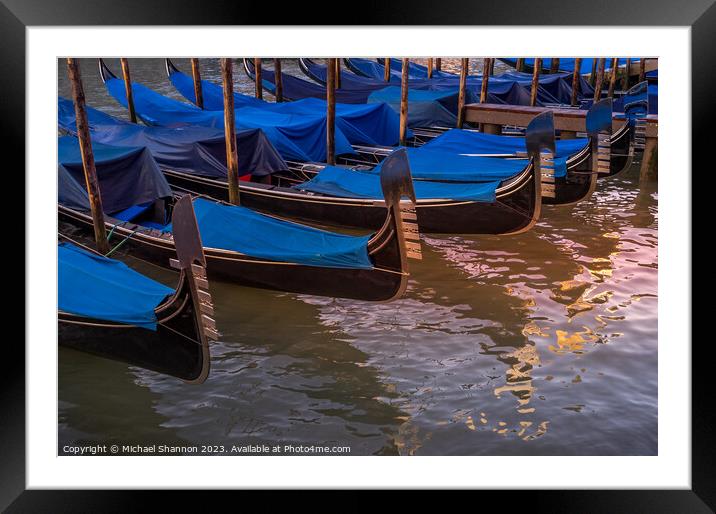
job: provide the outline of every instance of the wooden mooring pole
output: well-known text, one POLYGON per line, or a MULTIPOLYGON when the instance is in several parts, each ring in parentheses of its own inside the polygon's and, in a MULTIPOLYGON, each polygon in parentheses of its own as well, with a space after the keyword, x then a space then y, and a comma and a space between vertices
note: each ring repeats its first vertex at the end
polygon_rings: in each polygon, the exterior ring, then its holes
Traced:
POLYGON ((442 69, 441 62, 442 64, 442 59, 440 58, 435 58, 435 68, 437 71, 441 71, 442 69))
POLYGON ((571 105, 576 107, 578 98, 580 84, 580 80, 581 74, 580 75, 581 68, 582 58, 575 58, 574 64, 574 68, 572 82, 571 105))
POLYGON ((524 65, 525 59, 523 58, 518 58, 516 61, 515 69, 519 72, 523 72, 524 70, 524 65))
POLYGON ((137 123, 137 119, 133 99, 133 95, 128 60, 125 58, 121 58, 120 61, 124 80, 128 111, 129 111, 130 119, 132 123, 137 123))
POLYGON ((204 109, 203 102, 203 95, 201 81, 201 77, 198 58, 191 58, 192 75, 194 84, 195 103, 200 109, 204 109))
POLYGON ((611 70, 609 83, 608 90, 608 98, 614 98, 614 91, 615 87, 618 68, 618 58, 612 58, 611 63, 611 70))
POLYGON ((255 97, 259 99, 263 99, 262 76, 262 58, 254 58, 255 80, 255 97))
POLYGON ((334 59, 335 63, 335 88, 337 89, 341 89, 341 60, 340 58, 336 58, 334 59))
POLYGON ((606 58, 600 58, 598 61, 598 65, 595 83, 594 86, 594 102, 597 102, 601 97, 604 75, 606 58))
POLYGON ((645 80, 645 76, 646 58, 642 57, 640 58, 639 71, 639 75, 638 82, 642 82, 645 80))
POLYGON ((228 177, 229 202, 234 205, 240 205, 239 188, 239 180, 237 146, 236 140, 234 103, 232 62, 231 58, 221 58, 221 65, 223 88, 224 118, 224 123, 228 177))
POLYGON ((384 58, 384 78, 385 82, 389 82, 391 73, 390 58, 384 58))
POLYGON ((275 98, 276 102, 283 102, 283 86, 282 81, 281 60, 277 58, 278 59, 274 59, 274 64, 275 86, 275 98))
POLYGON ((97 178, 85 106, 85 97, 78 62, 73 58, 67 58, 68 74, 71 85, 75 110, 77 130, 79 141, 87 192, 93 221, 95 239, 98 251, 105 255, 110 251, 104 223, 104 216, 99 183, 97 178))
POLYGON ((490 76, 489 71, 491 58, 485 58, 483 62, 483 68, 481 88, 480 95, 480 103, 486 103, 487 101, 489 77, 490 76))
POLYGON ((326 141, 327 145, 326 150, 326 160, 329 165, 335 165, 336 162, 335 155, 335 84, 336 68, 335 59, 329 59, 327 70, 327 81, 326 85, 327 103, 327 112, 326 141))
POLYGON ((592 87, 595 83, 597 64, 598 59, 594 58, 592 60, 592 65, 591 72, 589 78, 589 82, 592 87))
POLYGON ((403 58, 402 61, 401 86, 400 120, 399 144, 404 147, 407 142, 408 112, 408 82, 409 58, 403 58))
POLYGON ((533 74, 531 86, 530 99, 530 106, 535 106, 537 102, 537 97, 539 85, 539 77, 542 65, 542 58, 535 58, 533 69, 533 74))
POLYGON ((427 61, 427 77, 428 79, 432 79, 433 75, 433 58, 428 58, 427 61))
MULTIPOLYGON (((465 93, 467 78, 469 63, 469 58, 461 58, 461 65, 459 85, 459 90, 457 112, 457 128, 462 128, 464 124, 465 93)), ((483 75, 483 84, 485 80, 484 72, 483 75)))
POLYGON ((550 74, 558 73, 559 69, 560 59, 558 58, 552 58, 551 61, 550 70, 550 74))
POLYGON ((631 68, 632 60, 631 58, 627 58, 624 75, 623 74, 622 82, 621 86, 623 91, 627 91, 629 89, 630 81, 630 72, 631 68))

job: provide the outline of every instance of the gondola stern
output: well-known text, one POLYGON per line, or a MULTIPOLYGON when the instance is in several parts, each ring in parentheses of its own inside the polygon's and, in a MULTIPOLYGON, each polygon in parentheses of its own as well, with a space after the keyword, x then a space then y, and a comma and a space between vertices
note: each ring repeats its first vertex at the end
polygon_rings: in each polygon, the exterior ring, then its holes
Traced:
POLYGON ((118 78, 109 68, 104 61, 103 58, 98 58, 98 64, 100 77, 103 83, 106 84, 107 80, 118 78))
POLYGON ((171 60, 170 58, 165 58, 165 70, 168 78, 171 78, 172 74, 177 73, 181 72, 180 71, 174 64, 171 60))
POLYGON ((590 139, 591 145, 592 164, 591 168, 593 173, 604 175, 609 175, 611 171, 611 139, 613 130, 612 127, 612 98, 605 98, 593 104, 589 110, 586 117, 586 127, 590 139))
POLYGON ((177 255, 177 259, 171 261, 171 266, 180 270, 181 276, 187 285, 193 301, 195 319, 204 355, 204 364, 199 374, 195 379, 186 381, 192 383, 202 383, 209 374, 209 342, 218 340, 220 336, 215 323, 213 303, 206 272, 206 260, 191 197, 190 195, 183 195, 174 205, 172 216, 172 230, 177 255))
POLYGON ((545 111, 532 119, 526 130, 526 143, 528 154, 534 168, 535 207, 531 222, 533 226, 541 215, 542 197, 556 198, 555 179, 555 170, 554 159, 556 155, 556 148, 554 122, 554 114, 550 111, 545 111))

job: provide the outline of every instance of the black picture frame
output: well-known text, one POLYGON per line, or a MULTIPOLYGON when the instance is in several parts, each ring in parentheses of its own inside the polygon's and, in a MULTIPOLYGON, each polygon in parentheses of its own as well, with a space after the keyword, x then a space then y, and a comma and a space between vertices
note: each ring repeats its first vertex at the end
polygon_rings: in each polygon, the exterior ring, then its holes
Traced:
MULTIPOLYGON (((459 0, 444 0, 437 5, 432 2, 382 2, 356 9, 348 19, 346 9, 335 3, 297 13, 291 10, 267 9, 262 3, 167 0, 82 1, 78 0, 3 0, 0 4, 0 35, 1 73, 0 118, 6 137, 4 147, 19 156, 18 166, 24 162, 25 114, 25 27, 40 25, 129 25, 294 24, 301 23, 335 25, 349 22, 362 25, 544 25, 650 25, 691 27, 692 104, 700 107, 692 110, 692 163, 702 163, 705 172, 709 170, 710 138, 712 129, 708 125, 716 96, 710 90, 716 79, 714 37, 716 30, 716 7, 713 0, 697 0, 686 3, 642 0, 603 0, 596 2, 581 0, 510 1, 490 5, 459 0)), ((713 374, 709 337, 692 346, 692 490, 546 491, 510 492, 512 504, 523 496, 531 508, 544 508, 554 512, 713 512, 716 508, 714 426, 709 417, 712 401, 710 388, 697 386, 697 380, 706 380, 713 374)), ((0 399, 3 412, 0 418, 0 508, 9 512, 87 511, 98 512, 134 510, 156 493, 125 491, 25 491, 25 348, 14 341, 6 340, 4 345, 5 369, 1 377, 0 399)), ((167 502, 180 502, 185 508, 189 507, 186 494, 162 493, 163 509, 171 508, 167 502)), ((691 337, 690 327, 684 327, 685 340, 668 342, 685 346, 691 337)), ((215 506, 217 492, 205 493, 215 506)), ((695 270, 700 258, 695 257, 693 263, 695 270)))

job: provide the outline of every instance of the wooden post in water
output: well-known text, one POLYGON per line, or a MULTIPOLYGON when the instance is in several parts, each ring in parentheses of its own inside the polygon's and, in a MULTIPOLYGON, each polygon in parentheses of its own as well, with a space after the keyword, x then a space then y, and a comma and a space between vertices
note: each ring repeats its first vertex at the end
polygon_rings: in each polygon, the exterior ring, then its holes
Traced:
POLYGON ((560 59, 558 58, 552 58, 551 60, 550 73, 551 74, 557 73, 559 70, 560 59))
POLYGON ((195 103, 200 109, 203 109, 203 94, 202 90, 200 70, 199 65, 199 60, 196 58, 192 58, 191 60, 193 83, 194 81, 195 103))
POLYGON ((76 118, 76 122, 87 192, 93 221, 94 232, 97 248, 100 253, 105 254, 109 252, 109 247, 104 222, 104 216, 98 179, 97 180, 95 164, 92 149, 90 135, 85 106, 85 97, 78 62, 73 58, 67 58, 68 75, 71 84, 76 118))
POLYGON ((642 57, 640 59, 639 71, 639 75, 638 82, 643 82, 645 79, 645 72, 646 58, 642 57))
POLYGON ((132 90, 130 73, 129 69, 128 60, 125 58, 121 58, 120 61, 124 80, 128 111, 129 111, 130 119, 132 123, 137 123, 137 119, 133 99, 133 94, 132 90))
POLYGON ((441 71, 442 69, 441 65, 442 61, 442 59, 440 58, 435 58, 435 68, 437 71, 441 71))
POLYGON ((608 89, 608 97, 613 99, 614 95, 614 90, 615 86, 618 67, 618 58, 612 58, 611 63, 612 68, 611 69, 609 84, 608 89))
POLYGON ((391 73, 390 58, 385 58, 384 61, 384 78, 385 82, 389 82, 391 73))
POLYGON ((262 58, 254 58, 255 80, 255 97, 262 100, 263 96, 262 91, 263 91, 262 84, 262 58))
POLYGON ((408 86, 409 64, 409 58, 402 58, 401 86, 400 121, 399 145, 405 146, 407 142, 408 110, 408 86))
POLYGON ((335 77, 335 88, 337 89, 341 89, 341 60, 340 58, 336 58, 334 59, 335 63, 336 72, 335 77))
POLYGON ((627 58, 625 69, 625 72, 622 79, 622 83, 621 86, 623 91, 627 91, 629 89, 630 79, 630 72, 631 68, 632 60, 631 58, 627 58))
POLYGON ((601 57, 598 61, 598 66, 596 78, 594 88, 594 102, 597 102, 601 97, 604 75, 605 65, 606 59, 601 57))
MULTIPOLYGON (((467 78, 469 62, 469 58, 461 58, 461 66, 459 86, 459 91, 457 111, 457 128, 462 128, 464 124, 465 91, 466 87, 467 78)), ((483 75, 483 84, 485 80, 484 73, 483 75)))
POLYGON ((493 58, 490 58, 489 70, 489 74, 490 76, 494 75, 495 60, 497 59, 493 58))
POLYGON ((481 88, 480 95, 480 103, 486 103, 487 101, 488 87, 490 73, 486 73, 486 70, 489 70, 491 58, 485 58, 483 62, 483 68, 481 88))
POLYGON ((535 106, 537 102, 537 97, 539 85, 539 75, 541 70, 542 64, 542 58, 535 58, 533 69, 533 74, 531 86, 530 99, 530 106, 535 106))
POLYGON ((232 62, 231 58, 221 58, 221 65, 223 88, 224 118, 224 123, 227 161, 229 198, 229 202, 234 205, 240 205, 238 161, 235 125, 235 113, 234 106, 232 62))
POLYGON ((594 85, 596 76, 597 64, 598 59, 594 58, 592 60, 592 65, 591 72, 589 77, 589 81, 590 85, 594 85))
POLYGON ((428 58, 427 61, 427 78, 430 79, 432 78, 433 74, 433 58, 428 58))
POLYGON ((573 77, 572 82, 571 105, 576 107, 578 97, 580 82, 580 76, 582 58, 575 58, 574 65, 573 77))
POLYGON ((525 59, 523 58, 518 58, 516 62, 515 69, 519 72, 523 72, 524 70, 524 63, 525 59))
POLYGON ((326 85, 327 101, 327 114, 326 118, 327 122, 326 131, 327 136, 326 160, 329 165, 335 165, 335 100, 335 84, 336 68, 335 59, 329 59, 327 70, 327 81, 326 85))
POLYGON ((282 81, 281 60, 277 58, 278 59, 274 59, 274 64, 275 86, 275 98, 276 102, 283 102, 283 86, 282 81))

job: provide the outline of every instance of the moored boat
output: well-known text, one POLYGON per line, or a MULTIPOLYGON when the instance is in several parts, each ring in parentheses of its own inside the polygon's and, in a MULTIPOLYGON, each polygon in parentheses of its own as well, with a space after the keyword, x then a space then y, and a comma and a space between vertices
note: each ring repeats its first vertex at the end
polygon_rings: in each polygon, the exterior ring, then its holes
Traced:
POLYGON ((58 341, 61 345, 176 377, 191 383, 201 383, 208 377, 210 365, 210 341, 219 338, 213 317, 213 307, 205 270, 206 263, 190 199, 186 196, 175 204, 173 214, 176 259, 172 258, 172 265, 179 270, 178 285, 173 290, 129 268, 122 262, 102 256, 89 248, 63 240, 58 246, 58 341))

